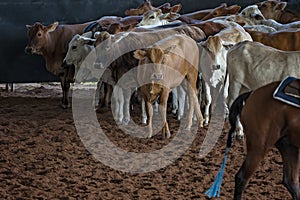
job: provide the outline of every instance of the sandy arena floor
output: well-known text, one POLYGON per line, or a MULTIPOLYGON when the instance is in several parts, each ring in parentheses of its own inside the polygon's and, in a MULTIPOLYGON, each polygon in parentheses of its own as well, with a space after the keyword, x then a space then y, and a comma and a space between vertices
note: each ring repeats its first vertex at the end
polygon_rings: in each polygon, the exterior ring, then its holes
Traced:
MULTIPOLYGON (((210 187, 218 171, 223 158, 227 135, 228 125, 225 125, 225 129, 212 151, 205 158, 199 159, 199 153, 200 147, 207 132, 207 128, 199 129, 193 143, 184 154, 171 164, 161 169, 152 172, 136 174, 116 170, 103 164, 87 151, 77 133, 72 114, 72 109, 63 110, 60 106, 61 91, 59 84, 45 84, 15 85, 15 91, 6 93, 2 84, 0 89, 0 199, 59 199, 63 200, 72 199, 163 199, 207 199, 204 193, 210 187)), ((281 200, 292 199, 281 183, 282 173, 282 162, 277 149, 272 149, 263 161, 251 180, 244 194, 244 199, 268 200, 273 199, 281 200)), ((136 138, 126 134, 116 125, 110 110, 106 109, 96 114, 101 126, 108 138, 118 147, 133 152, 150 152, 161 148, 171 142, 180 123, 169 113, 168 120, 172 135, 171 139, 162 139, 161 135, 156 135, 151 139, 136 138)), ((224 176, 220 199, 232 199, 234 188, 234 176, 241 165, 245 154, 244 142, 235 141, 228 158, 224 176)), ((135 122, 139 123, 139 107, 137 105, 131 114, 135 122)), ((176 152, 176 148, 171 151, 176 152)))

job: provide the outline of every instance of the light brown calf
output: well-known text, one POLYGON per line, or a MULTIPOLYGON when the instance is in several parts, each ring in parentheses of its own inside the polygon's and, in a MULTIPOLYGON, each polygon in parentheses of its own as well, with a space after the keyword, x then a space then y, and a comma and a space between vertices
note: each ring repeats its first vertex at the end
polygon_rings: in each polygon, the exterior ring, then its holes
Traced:
POLYGON ((161 112, 163 123, 163 131, 162 129, 163 136, 169 137, 171 136, 166 117, 167 101, 170 91, 181 84, 185 78, 188 82, 188 87, 189 105, 190 105, 186 127, 188 129, 190 129, 192 124, 192 117, 195 109, 201 128, 203 125, 203 119, 196 95, 196 83, 198 75, 199 52, 196 42, 188 36, 175 34, 159 41, 145 50, 136 50, 134 53, 135 58, 139 60, 139 66, 137 70, 137 79, 139 84, 141 85, 140 90, 141 95, 146 104, 148 132, 148 137, 152 138, 152 129, 153 107, 152 105, 157 98, 159 98, 161 112))

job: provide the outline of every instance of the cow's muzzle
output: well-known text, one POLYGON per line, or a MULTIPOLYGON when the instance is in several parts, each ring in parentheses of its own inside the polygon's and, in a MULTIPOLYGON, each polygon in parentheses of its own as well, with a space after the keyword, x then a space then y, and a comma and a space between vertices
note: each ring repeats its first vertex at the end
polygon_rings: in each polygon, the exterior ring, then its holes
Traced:
POLYGON ((150 78, 151 80, 158 81, 163 79, 163 74, 161 73, 153 73, 150 78))
POLYGON ((31 48, 33 47, 26 46, 25 49, 25 53, 30 54, 32 54, 33 49, 31 48))
POLYGON ((218 70, 222 67, 218 64, 214 65, 212 65, 213 70, 218 70))

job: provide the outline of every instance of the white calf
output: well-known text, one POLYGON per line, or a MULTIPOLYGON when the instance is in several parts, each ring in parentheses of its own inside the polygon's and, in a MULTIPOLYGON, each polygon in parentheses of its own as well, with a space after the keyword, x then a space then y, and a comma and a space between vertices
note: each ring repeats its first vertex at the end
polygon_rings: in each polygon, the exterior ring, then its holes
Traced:
MULTIPOLYGON (((209 121, 210 111, 210 107, 213 99, 211 92, 212 89, 217 89, 217 92, 224 90, 223 95, 224 100, 227 98, 228 92, 228 82, 225 83, 225 77, 227 66, 226 61, 228 49, 235 44, 242 41, 247 40, 252 41, 251 36, 240 26, 236 26, 234 27, 230 27, 223 30, 217 34, 213 36, 211 36, 205 41, 198 43, 200 54, 200 58, 199 71, 201 71, 204 81, 205 101, 204 124, 207 125, 209 121)), ((224 101, 224 112, 227 114, 228 112, 226 101, 224 101)))

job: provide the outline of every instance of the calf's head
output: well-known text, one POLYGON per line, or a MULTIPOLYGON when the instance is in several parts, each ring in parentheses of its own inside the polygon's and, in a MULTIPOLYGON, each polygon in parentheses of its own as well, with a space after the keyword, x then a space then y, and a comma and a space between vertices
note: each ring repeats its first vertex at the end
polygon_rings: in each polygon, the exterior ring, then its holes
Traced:
POLYGON ((82 35, 76 34, 69 43, 68 46, 68 51, 64 60, 65 63, 69 65, 73 64, 78 65, 78 63, 82 62, 83 60, 87 55, 90 52, 91 48, 88 48, 93 44, 95 40, 90 38, 92 37, 92 32, 88 32, 82 35))
POLYGON ((202 72, 203 76, 206 81, 209 81, 212 86, 216 87, 219 82, 225 77, 226 63, 226 59, 227 51, 230 47, 228 45, 224 45, 220 37, 218 36, 210 36, 207 40, 198 44, 200 53, 200 68, 202 72))
POLYGON ((144 50, 136 50, 134 53, 134 57, 139 60, 139 65, 150 64, 154 64, 152 65, 147 67, 150 72, 150 77, 148 78, 152 81, 158 81, 163 79, 164 78, 163 67, 162 65, 169 63, 168 60, 169 59, 168 55, 173 48, 176 46, 172 46, 165 49, 164 50, 159 47, 155 45, 152 48, 144 50))
POLYGON ((251 5, 247 7, 242 10, 239 15, 240 16, 247 18, 253 21, 254 24, 261 24, 260 22, 265 19, 265 18, 261 12, 258 8, 258 6, 256 5, 251 5))
POLYGON ((33 25, 26 25, 26 26, 28 30, 27 35, 28 39, 28 43, 25 49, 25 52, 28 53, 43 55, 43 49, 47 47, 49 38, 49 33, 54 32, 58 25, 58 22, 54 22, 53 24, 46 26, 45 26, 38 22, 37 22, 33 25))
POLYGON ((169 15, 169 13, 163 14, 162 13, 161 9, 153 9, 155 10, 150 10, 146 12, 143 16, 143 17, 142 21, 138 24, 136 25, 139 26, 145 26, 164 25, 166 21, 166 19, 169 15))
POLYGON ((266 1, 260 2, 256 4, 266 19, 273 19, 277 21, 279 20, 281 15, 283 11, 287 5, 287 2, 285 2, 278 0, 268 0, 266 1))
POLYGON ((125 11, 125 15, 129 16, 138 15, 142 15, 146 12, 155 8, 152 6, 150 1, 148 0, 147 0, 145 1, 139 6, 135 9, 130 9, 125 11))

